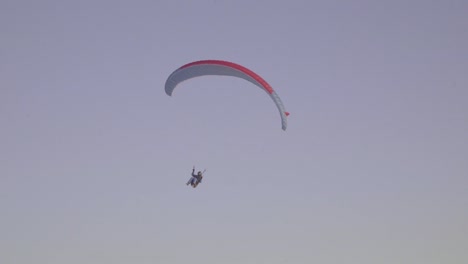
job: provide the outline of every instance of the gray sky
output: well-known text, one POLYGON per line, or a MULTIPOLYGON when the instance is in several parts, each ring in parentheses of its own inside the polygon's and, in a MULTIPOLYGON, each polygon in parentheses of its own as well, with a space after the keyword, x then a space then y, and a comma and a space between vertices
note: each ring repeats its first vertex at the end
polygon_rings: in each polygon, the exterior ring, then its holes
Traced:
POLYGON ((212 263, 468 263, 468 1, 246 1, 199 0, 195 1, 112 1, 108 0, 44 1, 1 0, 0 7, 0 260, 1 264, 212 263), (164 92, 164 81, 173 70, 188 62, 203 59, 222 59, 242 64, 264 77, 278 93, 290 113, 288 131, 282 131, 278 111, 266 93, 244 80, 227 77, 201 77, 181 84, 170 98, 164 92), (193 165, 208 169, 203 183, 196 190, 185 186, 193 165))

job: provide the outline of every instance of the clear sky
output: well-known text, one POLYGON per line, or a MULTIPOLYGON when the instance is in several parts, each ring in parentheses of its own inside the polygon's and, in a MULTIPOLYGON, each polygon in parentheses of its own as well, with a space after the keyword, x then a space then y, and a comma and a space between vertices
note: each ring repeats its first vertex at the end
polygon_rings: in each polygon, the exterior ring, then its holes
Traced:
POLYGON ((174 0, 116 1, 105 0, 55 1, 0 0, 0 264, 33 264, 262 263, 357 263, 361 264, 468 263, 468 2, 464 0, 319 1, 213 0, 181 1, 174 0), (282 132, 279 113, 267 94, 245 80, 228 77, 203 77, 182 83, 170 98, 164 91, 165 80, 172 71, 187 62, 204 59, 222 59, 242 64, 264 77, 278 93, 290 114, 288 130, 282 132), (186 186, 193 165, 206 170, 204 182, 195 189, 186 186))

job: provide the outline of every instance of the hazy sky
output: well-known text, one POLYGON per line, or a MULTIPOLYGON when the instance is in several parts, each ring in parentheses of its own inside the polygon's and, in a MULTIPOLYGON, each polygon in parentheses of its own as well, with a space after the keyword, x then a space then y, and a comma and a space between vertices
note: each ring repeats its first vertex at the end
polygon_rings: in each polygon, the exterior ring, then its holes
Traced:
POLYGON ((356 263, 361 264, 468 263, 468 1, 442 0, 340 1, 208 0, 186 1, 45 0, 40 1, 0 0, 0 264, 33 264, 266 263, 356 263), (203 77, 182 83, 170 98, 164 91, 165 80, 172 71, 188 62, 203 59, 221 59, 239 63, 257 72, 273 86, 290 113, 288 131, 282 131, 279 113, 268 95, 247 81, 230 77, 203 77), (207 170, 204 182, 196 189, 185 186, 193 165, 207 170))

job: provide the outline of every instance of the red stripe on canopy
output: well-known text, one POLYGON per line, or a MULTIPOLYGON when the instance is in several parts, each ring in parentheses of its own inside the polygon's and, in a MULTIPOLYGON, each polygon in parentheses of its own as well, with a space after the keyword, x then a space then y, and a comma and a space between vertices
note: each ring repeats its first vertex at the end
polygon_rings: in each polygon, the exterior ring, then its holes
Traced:
POLYGON ((219 65, 229 67, 240 71, 251 77, 261 84, 268 93, 272 94, 273 90, 271 86, 261 77, 257 74, 251 70, 245 67, 238 64, 226 61, 218 60, 200 60, 202 61, 197 61, 183 65, 179 69, 187 68, 192 66, 209 64, 214 65, 219 65))

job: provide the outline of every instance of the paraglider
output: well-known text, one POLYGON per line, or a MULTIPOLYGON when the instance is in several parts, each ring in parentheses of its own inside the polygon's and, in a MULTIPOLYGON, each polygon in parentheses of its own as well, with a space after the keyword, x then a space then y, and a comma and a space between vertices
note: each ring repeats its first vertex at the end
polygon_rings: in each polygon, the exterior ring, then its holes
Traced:
POLYGON ((177 85, 186 80, 196 77, 210 75, 214 75, 229 76, 241 78, 250 82, 257 86, 269 94, 279 111, 281 117, 282 129, 286 131, 287 125, 287 117, 289 114, 285 109, 283 104, 280 98, 272 88, 264 79, 254 72, 241 65, 231 62, 219 60, 200 60, 202 61, 197 61, 186 64, 175 70, 167 79, 165 85, 165 91, 167 95, 171 96, 177 85))
POLYGON ((190 185, 194 188, 195 188, 199 185, 198 184, 202 182, 203 177, 203 173, 205 173, 206 169, 202 172, 200 171, 199 170, 197 174, 195 174, 195 166, 193 166, 193 171, 192 169, 191 177, 187 183, 186 184, 186 185, 190 185))

